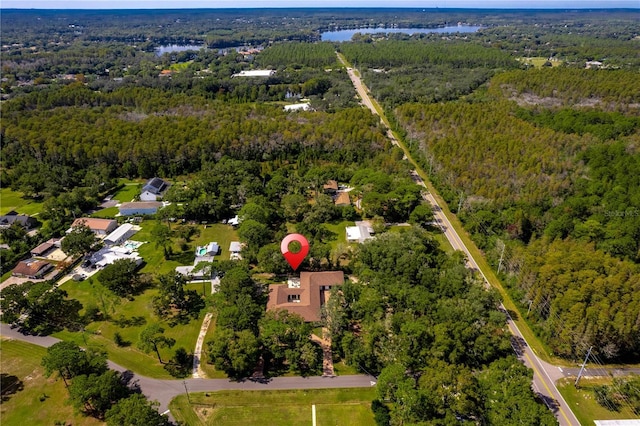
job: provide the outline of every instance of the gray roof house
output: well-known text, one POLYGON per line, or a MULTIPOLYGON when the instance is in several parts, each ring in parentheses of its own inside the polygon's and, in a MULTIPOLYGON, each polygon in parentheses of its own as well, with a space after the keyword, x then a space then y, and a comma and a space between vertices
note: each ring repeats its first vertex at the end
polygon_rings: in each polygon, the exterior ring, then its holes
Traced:
POLYGON ((0 228, 9 228, 12 224, 17 223, 21 226, 26 229, 30 229, 37 224, 37 220, 34 218, 27 215, 19 214, 15 211, 11 211, 6 214, 1 216, 0 217, 0 228))
POLYGON ((119 211, 122 216, 143 215, 151 215, 156 213, 158 209, 162 206, 162 203, 157 201, 144 201, 142 202, 134 202, 122 203, 119 208, 119 211))
POLYGON ((165 191, 168 189, 169 185, 165 180, 155 177, 151 179, 143 186, 140 198, 141 201, 155 201, 159 198, 161 198, 165 191))

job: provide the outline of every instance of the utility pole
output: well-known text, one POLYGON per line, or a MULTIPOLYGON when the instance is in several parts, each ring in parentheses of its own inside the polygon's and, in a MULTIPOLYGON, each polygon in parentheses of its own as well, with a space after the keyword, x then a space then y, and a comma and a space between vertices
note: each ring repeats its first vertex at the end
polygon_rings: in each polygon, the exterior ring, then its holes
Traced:
POLYGON ((458 207, 456 214, 459 214, 461 210, 462 205, 464 198, 464 192, 461 191, 460 194, 459 202, 458 207))
POLYGON ((188 403, 191 404, 190 397, 189 393, 187 388, 186 381, 183 380, 183 384, 187 395, 188 403))
POLYGON ((506 246, 507 245, 503 242, 499 240, 498 240, 502 245, 502 249, 497 272, 500 273, 504 254, 506 246))
POLYGON ((591 346, 588 351, 584 361, 582 365, 577 378, 574 385, 577 389, 579 382, 579 381, 583 373, 588 359, 590 355, 591 349, 592 351, 592 346, 591 346))

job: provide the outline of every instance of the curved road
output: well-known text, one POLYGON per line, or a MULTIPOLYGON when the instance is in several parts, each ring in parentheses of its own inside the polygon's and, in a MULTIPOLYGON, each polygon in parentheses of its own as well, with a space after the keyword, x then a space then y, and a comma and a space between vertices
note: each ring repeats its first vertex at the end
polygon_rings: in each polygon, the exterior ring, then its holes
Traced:
MULTIPOLYGON (((513 335, 512 345, 519 359, 534 370, 533 387, 545 403, 554 413, 561 426, 579 425, 579 422, 566 402, 555 386, 557 378, 557 368, 541 361, 531 349, 506 309, 501 305, 502 311, 506 314, 508 327, 513 335)), ((453 226, 432 194, 426 191, 423 195, 424 199, 430 203, 433 209, 435 222, 439 226, 454 249, 462 251, 467 256, 467 266, 481 273, 485 281, 485 286, 490 287, 489 282, 453 226)), ((379 115, 368 92, 353 68, 349 67, 343 57, 337 52, 339 61, 346 66, 349 76, 362 100, 363 105, 367 106, 374 115, 379 115)), ((412 177, 417 183, 427 188, 417 172, 413 172, 412 177)), ((394 144, 400 145, 388 127, 387 133, 394 144)), ((386 125, 385 119, 380 120, 386 125)))
MULTIPOLYGON (((130 383, 139 386, 143 394, 150 400, 155 400, 160 403, 159 412, 164 413, 168 410, 169 403, 174 397, 185 393, 185 384, 188 392, 198 392, 224 390, 276 390, 299 389, 346 388, 369 387, 375 385, 376 379, 370 376, 362 375, 355 375, 328 377, 316 376, 306 378, 300 377, 280 377, 262 381, 253 381, 249 380, 236 382, 225 379, 200 379, 168 380, 154 379, 136 374, 119 365, 109 361, 109 367, 117 371, 126 372, 131 378, 130 383)), ((48 347, 60 341, 60 339, 48 336, 41 336, 25 335, 3 323, 0 326, 0 337, 5 338, 20 340, 40 346, 48 347)))

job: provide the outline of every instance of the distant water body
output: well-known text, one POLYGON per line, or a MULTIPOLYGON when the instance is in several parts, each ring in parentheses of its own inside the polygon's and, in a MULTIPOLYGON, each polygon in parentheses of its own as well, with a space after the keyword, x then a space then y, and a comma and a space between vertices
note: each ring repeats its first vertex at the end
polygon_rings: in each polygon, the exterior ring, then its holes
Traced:
POLYGON ((155 48, 156 55, 161 56, 165 53, 180 52, 192 50, 193 51, 198 51, 206 46, 199 45, 177 45, 165 45, 155 48))
POLYGON ((321 33, 321 41, 335 41, 339 42, 351 40, 354 34, 359 33, 363 34, 390 33, 403 33, 411 35, 418 33, 472 33, 477 31, 482 27, 478 26, 469 26, 464 25, 460 26, 451 26, 436 28, 366 28, 332 31, 321 33))

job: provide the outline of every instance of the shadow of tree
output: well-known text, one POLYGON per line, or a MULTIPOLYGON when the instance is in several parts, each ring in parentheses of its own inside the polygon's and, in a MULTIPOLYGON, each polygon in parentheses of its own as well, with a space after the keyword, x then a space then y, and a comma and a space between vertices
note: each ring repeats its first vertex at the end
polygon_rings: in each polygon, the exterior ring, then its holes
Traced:
POLYGON ((11 396, 24 389, 24 385, 22 381, 16 376, 5 373, 0 373, 0 401, 5 402, 9 400, 11 396))

